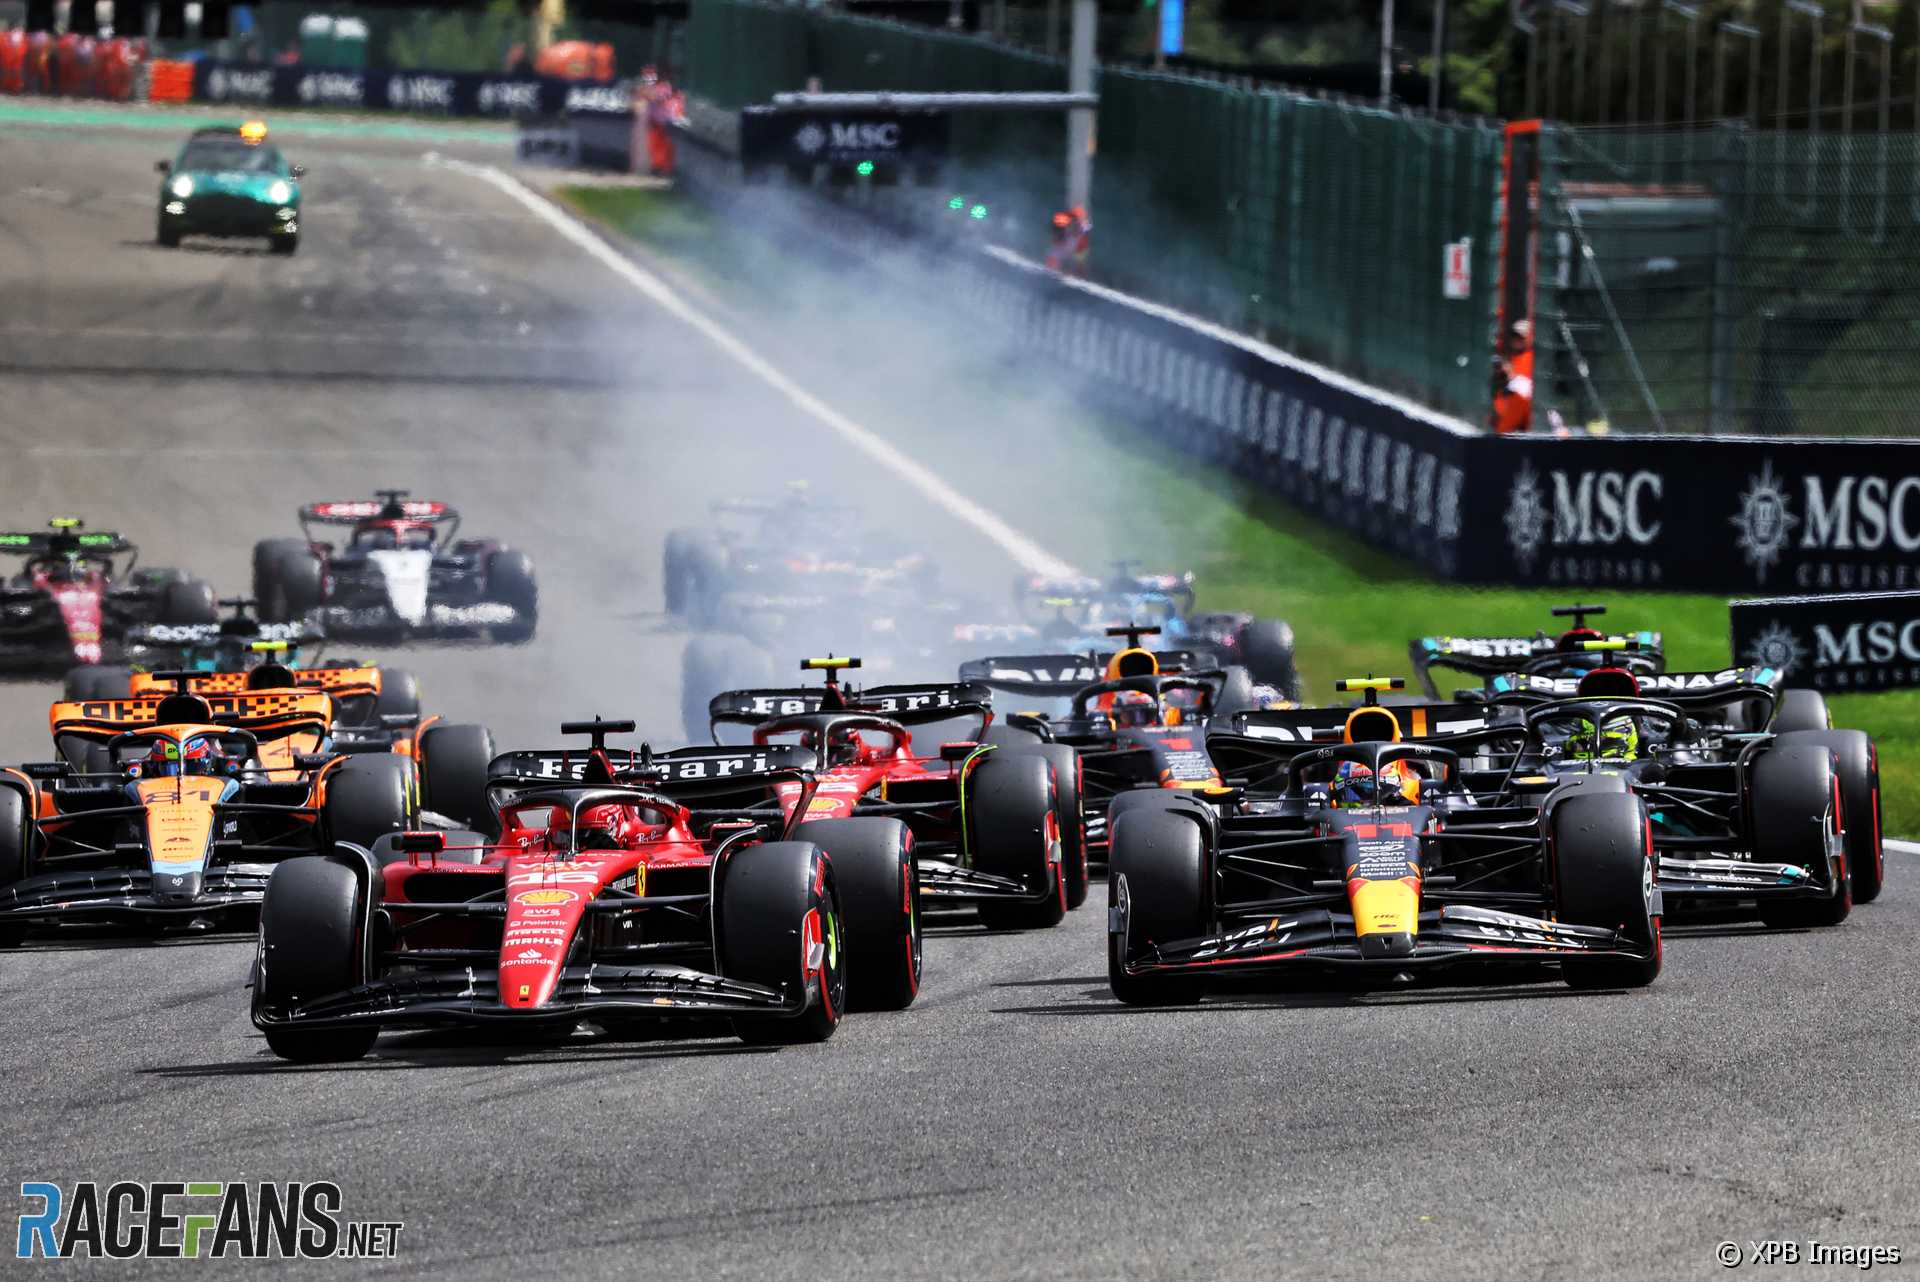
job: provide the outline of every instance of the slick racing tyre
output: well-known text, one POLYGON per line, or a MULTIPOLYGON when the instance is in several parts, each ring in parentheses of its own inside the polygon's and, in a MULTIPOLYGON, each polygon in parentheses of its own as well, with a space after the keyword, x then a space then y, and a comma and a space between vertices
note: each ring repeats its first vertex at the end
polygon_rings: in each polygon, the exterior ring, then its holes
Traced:
POLYGON ((1776 735, 1799 731, 1825 731, 1831 727, 1830 713, 1824 697, 1818 690, 1790 689, 1782 692, 1769 727, 1776 735))
POLYGON ((493 831, 495 824, 487 793, 488 767, 494 756, 494 744, 490 731, 484 726, 468 724, 434 724, 421 734, 417 764, 423 788, 423 807, 477 830, 493 831))
POLYGON ((1844 841, 1854 904, 1871 903, 1880 896, 1884 880, 1884 854, 1882 832, 1880 781, 1876 746, 1866 733, 1856 730, 1801 731, 1780 735, 1779 744, 1819 743, 1832 752, 1841 792, 1841 815, 1845 825, 1844 841))
POLYGON ((1001 752, 1037 755, 1047 761, 1054 771, 1057 810, 1056 819, 1061 838, 1062 868, 1066 884, 1068 909, 1076 909, 1086 901, 1089 887, 1089 861, 1083 795, 1084 778, 1079 754, 1070 747, 1046 743, 1030 732, 1014 727, 996 725, 988 727, 984 739, 1001 752))
POLYGON ((1550 842, 1556 881, 1556 904, 1560 921, 1615 930, 1647 952, 1648 956, 1568 956, 1561 961, 1564 982, 1577 989, 1644 988, 1659 975, 1663 960, 1661 920, 1654 912, 1654 872, 1650 822, 1641 801, 1631 793, 1582 792, 1557 800, 1550 812, 1550 842))
POLYGON ((349 757, 326 773, 323 818, 328 842, 346 841, 369 848, 383 834, 416 827, 418 811, 418 786, 412 760, 396 755, 366 755, 349 757))
POLYGON ((1108 935, 1108 978, 1113 995, 1124 1004, 1146 1006, 1189 1004, 1202 998, 1205 988, 1196 976, 1185 974, 1127 974, 1124 962, 1147 954, 1151 947, 1206 934, 1211 918, 1207 829, 1196 814, 1183 814, 1182 798, 1141 793, 1143 799, 1110 819, 1109 902, 1115 912, 1109 923, 1121 925, 1108 935))
POLYGON ((64 694, 67 701, 82 701, 127 698, 130 690, 131 668, 120 665, 84 665, 68 670, 64 682, 64 694))
POLYGON ((1827 892, 1821 898, 1760 898, 1759 915, 1764 924, 1778 928, 1809 928, 1839 925, 1850 913, 1853 902, 1852 884, 1845 860, 1837 880, 1829 864, 1828 843, 1847 823, 1841 784, 1825 734, 1785 735, 1754 763, 1749 780, 1754 860, 1807 867, 1813 882, 1827 892))
POLYGON ((503 548, 493 554, 488 562, 487 589, 489 600, 512 608, 517 616, 512 623, 490 627, 490 634, 496 642, 515 644, 531 641, 536 632, 538 612, 538 592, 532 564, 527 554, 516 549, 503 548))
MULTIPOLYGON (((24 879, 28 872, 29 846, 31 838, 27 801, 23 793, 13 787, 0 787, 0 887, 10 886, 24 879)), ((24 941, 28 928, 24 922, 0 920, 0 948, 16 948, 24 941)))
POLYGON ((1043 757, 1030 752, 1004 754, 999 749, 978 761, 962 782, 972 866, 978 871, 1020 882, 1031 898, 1020 900, 985 900, 978 905, 979 918, 990 929, 1033 929, 1057 926, 1067 910, 1067 891, 1061 863, 1063 844, 1058 825, 1053 769, 1043 757))
POLYGON ((417 723, 421 715, 417 677, 409 670, 395 667, 380 666, 378 670, 380 678, 380 690, 375 708, 376 716, 380 718, 404 716, 417 723))
POLYGON ((1280 620, 1257 619, 1245 625, 1238 638, 1241 659, 1255 682, 1276 687, 1286 698, 1296 700, 1301 697, 1301 685, 1295 657, 1293 634, 1289 626, 1280 620))
POLYGON ((182 577, 166 584, 163 590, 161 609, 161 622, 178 624, 194 624, 215 623, 219 621, 217 599, 211 585, 202 580, 182 577))
POLYGON ((689 638, 682 659, 682 711, 687 741, 701 745, 713 741, 708 714, 710 698, 724 690, 772 686, 775 679, 771 655, 744 638, 708 633, 689 638))
POLYGON ((778 1045, 822 1042, 834 1033, 846 1008, 847 974, 838 896, 830 858, 811 842, 781 841, 747 848, 726 859, 716 897, 718 960, 722 976, 775 988, 790 995, 807 994, 807 1007, 798 1017, 739 1017, 732 1022, 736 1035, 751 1045, 778 1045))
POLYGON ((848 1010, 901 1010, 911 1005, 920 987, 922 959, 922 939, 917 872, 910 829, 896 819, 865 817, 804 822, 794 831, 793 840, 813 843, 828 852, 842 913, 842 945, 846 952, 848 1010))
MULTIPOLYGON (((255 1009, 277 1013, 362 983, 363 954, 360 876, 347 866, 324 857, 308 856, 286 860, 271 874, 261 908, 254 997, 255 1009)), ((367 1055, 377 1037, 377 1028, 370 1026, 340 1029, 271 1028, 263 1031, 268 1045, 281 1058, 302 1063, 356 1060, 367 1055)))
POLYGON ((281 622, 298 620, 322 604, 324 587, 324 567, 304 539, 270 539, 256 543, 253 554, 253 595, 262 621, 281 622))

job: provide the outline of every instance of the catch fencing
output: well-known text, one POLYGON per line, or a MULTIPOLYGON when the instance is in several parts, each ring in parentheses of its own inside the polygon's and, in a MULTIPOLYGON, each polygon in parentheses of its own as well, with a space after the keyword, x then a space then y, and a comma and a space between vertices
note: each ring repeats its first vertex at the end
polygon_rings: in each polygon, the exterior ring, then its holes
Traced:
POLYGON ((1914 435, 1920 423, 1920 140, 1911 134, 1754 132, 1735 124, 1691 133, 1554 129, 1543 132, 1540 224, 1544 232, 1537 300, 1536 415, 1553 408, 1568 422, 1607 421, 1615 430, 1830 435, 1914 435))

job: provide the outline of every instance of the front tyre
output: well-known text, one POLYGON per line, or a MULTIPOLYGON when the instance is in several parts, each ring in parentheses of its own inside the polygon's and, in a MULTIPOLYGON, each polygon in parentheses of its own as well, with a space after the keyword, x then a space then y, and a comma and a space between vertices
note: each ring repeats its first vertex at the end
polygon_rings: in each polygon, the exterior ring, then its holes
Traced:
MULTIPOLYGON (((13 787, 0 787, 0 887, 11 886, 27 876, 31 831, 26 796, 13 787)), ((18 920, 0 919, 0 949, 16 948, 24 942, 28 932, 27 923, 18 920)))
POLYGON ((1561 963, 1564 981, 1576 989, 1636 988, 1651 984, 1663 968, 1663 942, 1660 917, 1655 913, 1654 870, 1650 823, 1640 799, 1630 794, 1580 792, 1556 802, 1550 816, 1550 845, 1554 863, 1558 917, 1567 923, 1614 929, 1644 955, 1566 956, 1561 963))
MULTIPOLYGON (((360 877, 350 868, 323 857, 306 856, 285 861, 271 875, 262 904, 254 996, 256 1014, 264 1008, 277 1014, 360 984, 364 967, 360 877)), ((271 1027, 263 1030, 268 1046, 281 1058, 300 1063, 349 1061, 365 1057, 377 1038, 376 1027, 334 1029, 271 1027)))
POLYGON ((269 241, 271 250, 275 255, 286 256, 292 256, 297 252, 299 241, 299 233, 276 236, 269 241))
POLYGON ((994 930, 1051 928, 1062 920, 1068 908, 1052 766, 1038 755, 1006 754, 997 749, 976 763, 963 781, 971 863, 977 871, 1020 882, 1031 898, 986 900, 977 907, 982 923, 994 930))
POLYGON ((413 761, 397 755, 349 756, 325 774, 323 820, 330 843, 344 841, 370 848, 384 834, 417 827, 418 787, 413 761))
POLYGON ((491 733, 485 726, 470 724, 435 724, 423 732, 420 738, 418 768, 424 789, 423 807, 451 818, 473 830, 489 831, 495 824, 487 792, 488 767, 495 753, 491 733))
POLYGON ((1211 915, 1207 892, 1210 882, 1206 827, 1197 816, 1182 814, 1175 805, 1135 807, 1112 820, 1109 866, 1110 905, 1115 909, 1108 938, 1108 975, 1111 992, 1123 1004, 1139 1006, 1189 1005, 1205 995, 1199 978, 1184 972, 1129 974, 1127 963, 1173 941, 1205 935, 1211 915))
POLYGON ((1781 735, 1781 744, 1823 743, 1832 753, 1840 787, 1842 816, 1845 822, 1844 842, 1854 904, 1869 903, 1878 898, 1884 885, 1884 848, 1882 832, 1881 793, 1877 748, 1867 733, 1856 730, 1824 730, 1781 735))
POLYGON ((846 1006, 847 980, 838 899, 828 855, 810 842, 782 841, 754 846, 730 856, 720 875, 721 884, 716 897, 718 962, 723 976, 799 995, 807 1004, 798 1017, 736 1017, 732 1027, 742 1041, 756 1045, 786 1045, 824 1042, 837 1028, 846 1006))

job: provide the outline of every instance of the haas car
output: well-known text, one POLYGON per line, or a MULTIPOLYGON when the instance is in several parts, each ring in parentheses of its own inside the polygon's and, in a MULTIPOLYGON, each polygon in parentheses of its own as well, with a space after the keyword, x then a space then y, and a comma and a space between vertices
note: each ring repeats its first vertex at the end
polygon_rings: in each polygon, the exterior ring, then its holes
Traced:
MULTIPOLYGON (((878 686, 856 691, 839 684, 839 672, 861 665, 854 657, 804 659, 800 670, 826 672, 824 687, 727 691, 713 697, 708 710, 715 733, 727 725, 748 726, 755 747, 792 746, 814 754, 817 787, 806 804, 809 814, 863 824, 881 818, 901 821, 911 833, 918 864, 919 891, 931 907, 973 909, 990 929, 1051 927, 1086 899, 1087 877, 1079 763, 1072 751, 1021 734, 1004 749, 986 741, 992 716, 988 691, 979 685, 878 686), (913 726, 953 732, 931 752, 916 747, 913 726)), ((798 806, 798 792, 790 784, 783 795, 798 806)))
POLYGON ((1481 783, 1457 749, 1405 737, 1402 708, 1378 705, 1377 692, 1399 686, 1395 678, 1340 683, 1367 693, 1359 708, 1266 711, 1248 715, 1284 737, 1215 732, 1209 746, 1224 783, 1206 790, 1133 792, 1117 800, 1111 813, 1109 979, 1115 996, 1129 1004, 1190 1003, 1221 978, 1335 977, 1386 982, 1403 973, 1504 968, 1522 978, 1556 961, 1566 982, 1576 987, 1636 987, 1651 983, 1662 968, 1661 901, 1654 880, 1651 821, 1646 805, 1630 790, 1587 779, 1568 779, 1512 805, 1490 804, 1475 791, 1481 783))
POLYGON ((150 623, 195 624, 218 620, 214 593, 206 583, 175 569, 137 568, 138 548, 115 531, 87 531, 80 519, 55 518, 44 532, 0 532, 0 553, 24 558, 20 570, 0 583, 0 663, 10 668, 34 670, 96 664, 121 657, 130 630, 150 623))
POLYGON ((49 718, 59 759, 0 772, 0 944, 18 945, 32 926, 74 921, 143 919, 151 923, 250 924, 275 864, 290 856, 331 849, 335 841, 372 842, 385 833, 419 825, 418 790, 412 761, 394 756, 337 756, 330 750, 331 698, 321 690, 264 688, 209 698, 186 693, 55 704, 49 718))
POLYGON ((1125 647, 1109 654, 1003 656, 967 662, 960 667, 960 678, 1030 702, 1064 702, 1064 708, 1017 710, 986 731, 989 742, 1009 746, 1043 745, 1072 754, 1084 796, 1090 859, 1099 863, 1107 846, 1107 811, 1114 798, 1134 789, 1205 789, 1221 782, 1206 745, 1207 726, 1243 713, 1288 703, 1277 690, 1253 684, 1245 668, 1198 668, 1193 651, 1148 651, 1140 642, 1158 634, 1158 628, 1131 624, 1107 629, 1107 636, 1126 639, 1125 647))
MULTIPOLYGON (((1431 636, 1416 638, 1409 643, 1409 655, 1414 673, 1428 698, 1441 699, 1432 671, 1439 668, 1471 675, 1490 685, 1498 676, 1515 674, 1572 679, 1604 663, 1600 656, 1584 647, 1586 642, 1603 640, 1603 634, 1588 625, 1588 619, 1608 613, 1603 604, 1571 604, 1551 608, 1552 617, 1571 619, 1571 626, 1554 636, 1542 631, 1530 636, 1431 636)), ((1618 661, 1636 673, 1650 676, 1665 670, 1663 639, 1659 632, 1641 631, 1629 634, 1635 649, 1618 661)))
POLYGON ((1575 678, 1516 674, 1498 678, 1485 703, 1488 728, 1475 735, 1489 764, 1505 769, 1498 791, 1509 798, 1548 789, 1567 777, 1596 777, 1633 790, 1649 807, 1660 889, 1676 911, 1709 906, 1724 910, 1748 903, 1765 924, 1797 927, 1834 925, 1847 918, 1853 905, 1877 899, 1885 882, 1877 747, 1862 731, 1832 728, 1824 698, 1814 690, 1781 690, 1778 671, 1767 667, 1641 675, 1616 660, 1632 651, 1633 639, 1617 637, 1583 643, 1606 663, 1575 678))
POLYGON ((274 622, 315 616, 328 637, 357 636, 380 639, 489 637, 498 642, 524 642, 534 635, 539 608, 532 562, 524 552, 490 540, 458 539, 459 514, 443 502, 410 500, 405 490, 382 490, 373 499, 313 503, 300 510, 305 539, 267 539, 254 545, 253 586, 262 616, 274 622), (340 546, 314 537, 314 527, 343 526, 349 531, 340 546))
POLYGON ((718 1017, 750 1044, 824 1041, 850 1008, 901 1009, 912 1003, 920 985, 921 941, 911 836, 896 819, 809 820, 816 788, 811 753, 796 748, 689 748, 658 755, 605 748, 607 734, 631 732, 632 722, 595 722, 563 725, 562 733, 591 735, 591 748, 507 753, 494 762, 489 785, 499 834, 411 832, 286 862, 273 876, 262 912, 252 1014, 276 1054, 295 1060, 351 1059, 366 1054, 382 1029, 491 1024, 566 1032, 582 1021, 704 1034, 718 1017))

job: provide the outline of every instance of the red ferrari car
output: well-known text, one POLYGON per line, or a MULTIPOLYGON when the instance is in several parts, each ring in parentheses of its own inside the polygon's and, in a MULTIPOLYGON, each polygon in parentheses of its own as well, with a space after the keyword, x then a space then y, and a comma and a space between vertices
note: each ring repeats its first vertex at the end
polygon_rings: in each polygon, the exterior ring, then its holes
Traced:
POLYGON ((755 746, 793 745, 812 753, 819 775, 818 788, 805 804, 810 815, 826 818, 886 817, 904 821, 914 834, 921 891, 934 906, 973 907, 989 929, 1049 928, 1085 899, 1087 883, 1079 766, 1072 750, 1040 744, 1000 749, 981 742, 992 717, 988 689, 975 683, 883 686, 855 692, 838 684, 838 672, 861 665, 856 658, 804 659, 800 668, 827 672, 826 686, 808 689, 753 689, 724 692, 711 700, 708 713, 714 725, 749 725, 755 746), (915 748, 912 726, 952 729, 955 736, 932 753, 915 748))
POLYGON ((690 748, 663 754, 606 749, 605 736, 633 730, 631 721, 564 724, 562 733, 591 735, 589 749, 511 752, 494 760, 488 783, 500 834, 398 833, 346 857, 298 857, 276 868, 263 904, 252 1014, 276 1054, 297 1061, 354 1059, 368 1053, 382 1029, 499 1022, 566 1031, 585 1019, 604 1027, 677 1020, 686 1032, 704 1031, 719 1016, 746 1042, 770 1045, 825 1040, 848 1009, 900 1009, 912 1003, 920 985, 921 940, 912 839, 903 823, 889 819, 807 821, 818 786, 810 753, 797 749, 690 748))

